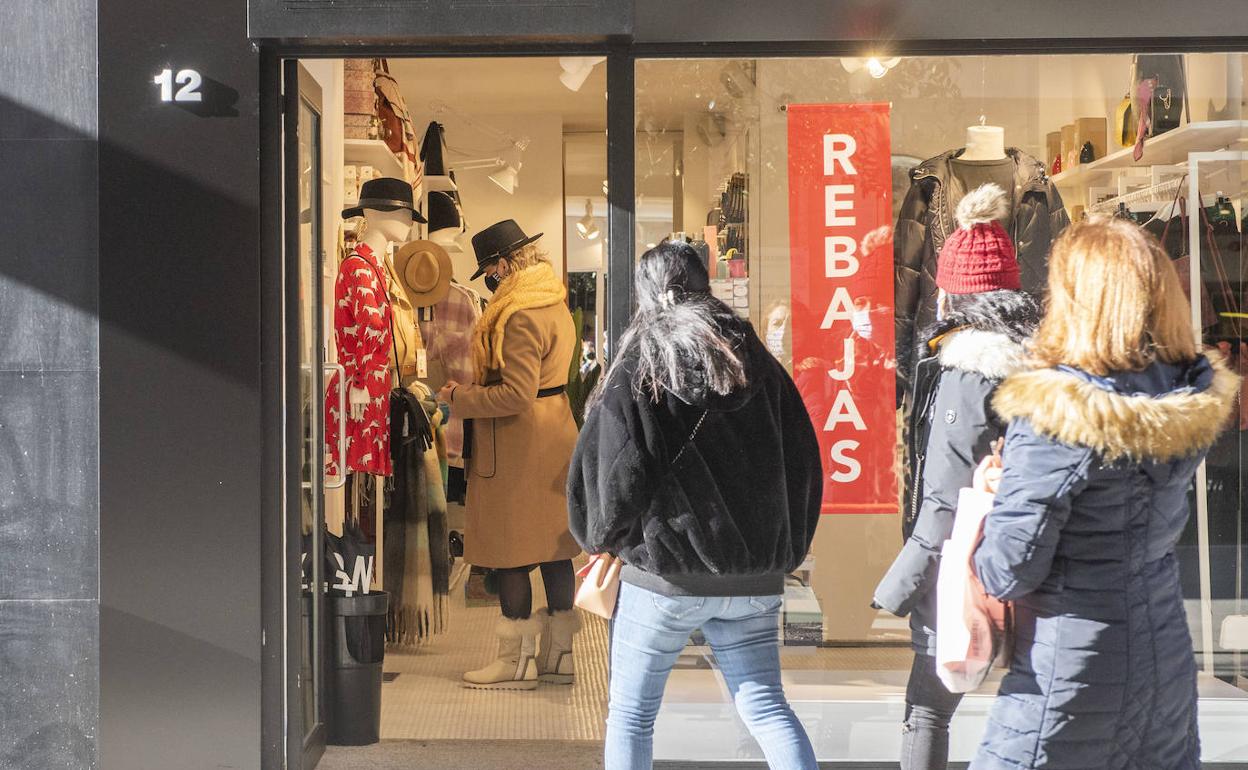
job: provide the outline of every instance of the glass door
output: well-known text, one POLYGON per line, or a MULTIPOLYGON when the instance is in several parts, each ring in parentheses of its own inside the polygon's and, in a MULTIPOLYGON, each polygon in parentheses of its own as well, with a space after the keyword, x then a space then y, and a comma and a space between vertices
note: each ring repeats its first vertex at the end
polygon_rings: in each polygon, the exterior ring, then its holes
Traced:
POLYGON ((284 288, 288 466, 286 519, 288 567, 287 720, 287 765, 308 770, 316 765, 325 749, 326 737, 324 684, 326 680, 324 578, 323 574, 324 502, 324 427, 325 369, 321 301, 322 246, 321 156, 321 88, 303 66, 291 60, 284 68, 284 127, 285 269, 284 288))

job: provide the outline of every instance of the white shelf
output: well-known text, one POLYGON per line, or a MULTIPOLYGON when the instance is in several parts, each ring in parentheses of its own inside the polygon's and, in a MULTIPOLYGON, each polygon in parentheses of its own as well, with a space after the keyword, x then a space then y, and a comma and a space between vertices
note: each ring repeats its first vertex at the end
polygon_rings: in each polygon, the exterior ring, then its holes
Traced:
POLYGON ((1231 120, 1191 123, 1146 140, 1142 159, 1138 163, 1133 159, 1133 147, 1119 149, 1098 160, 1076 166, 1051 177, 1052 181, 1060 187, 1071 188, 1104 185, 1115 170, 1158 165, 1171 165, 1187 161, 1189 152, 1220 150, 1248 137, 1248 121, 1231 120))
POLYGON ((345 139, 344 144, 344 162, 348 165, 370 165, 377 169, 381 176, 402 179, 406 178, 403 166, 382 140, 354 139, 345 139))
POLYGON ((450 176, 441 176, 425 175, 423 178, 423 188, 426 193, 435 192, 452 192, 458 190, 456 183, 450 176))

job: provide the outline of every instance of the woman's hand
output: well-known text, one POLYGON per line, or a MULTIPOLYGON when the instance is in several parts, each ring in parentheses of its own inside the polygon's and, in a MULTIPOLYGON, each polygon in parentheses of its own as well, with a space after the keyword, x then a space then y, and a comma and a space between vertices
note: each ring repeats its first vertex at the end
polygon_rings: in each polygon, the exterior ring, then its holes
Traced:
POLYGON ((437 393, 437 401, 451 405, 452 401, 453 392, 459 385, 455 380, 448 380, 437 393))
POLYGON ((1003 465, 1000 455, 994 453, 986 456, 974 472, 973 481, 973 489, 995 495, 999 486, 1003 471, 1003 465))

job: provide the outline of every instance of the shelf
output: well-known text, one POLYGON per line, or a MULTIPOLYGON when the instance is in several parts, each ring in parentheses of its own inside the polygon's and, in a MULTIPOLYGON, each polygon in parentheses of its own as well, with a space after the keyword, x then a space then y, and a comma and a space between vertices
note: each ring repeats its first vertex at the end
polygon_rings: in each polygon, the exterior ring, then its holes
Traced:
POLYGON ((1133 147, 1122 148, 1098 160, 1080 165, 1052 176, 1051 180, 1060 187, 1079 187, 1103 185, 1116 170, 1182 163, 1187 161, 1190 152, 1220 150, 1248 137, 1248 121, 1210 121, 1188 124, 1146 140, 1143 158, 1137 163, 1133 158, 1133 147))
POLYGON ((450 192, 458 190, 456 183, 450 176, 441 176, 425 175, 423 178, 423 188, 426 193, 435 192, 450 192))
POLYGON ((381 176, 402 179, 406 178, 403 166, 398 159, 389 149, 385 142, 380 140, 356 139, 344 139, 344 163, 348 165, 370 165, 377 169, 381 176))

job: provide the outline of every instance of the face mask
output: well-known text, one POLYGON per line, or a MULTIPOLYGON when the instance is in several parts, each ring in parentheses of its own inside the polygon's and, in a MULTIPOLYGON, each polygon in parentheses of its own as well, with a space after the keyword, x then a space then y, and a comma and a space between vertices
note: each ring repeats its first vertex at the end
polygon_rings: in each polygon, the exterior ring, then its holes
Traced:
POLYGON ((869 311, 865 310, 855 310, 852 316, 852 324, 855 332, 864 339, 870 339, 873 333, 873 329, 869 311))
POLYGON ((491 273, 486 275, 483 280, 486 288, 492 294, 496 292, 502 280, 495 274, 491 273))
POLYGON ((766 337, 765 344, 768 350, 775 356, 782 356, 783 352, 783 345, 784 327, 780 327, 768 330, 766 337))

